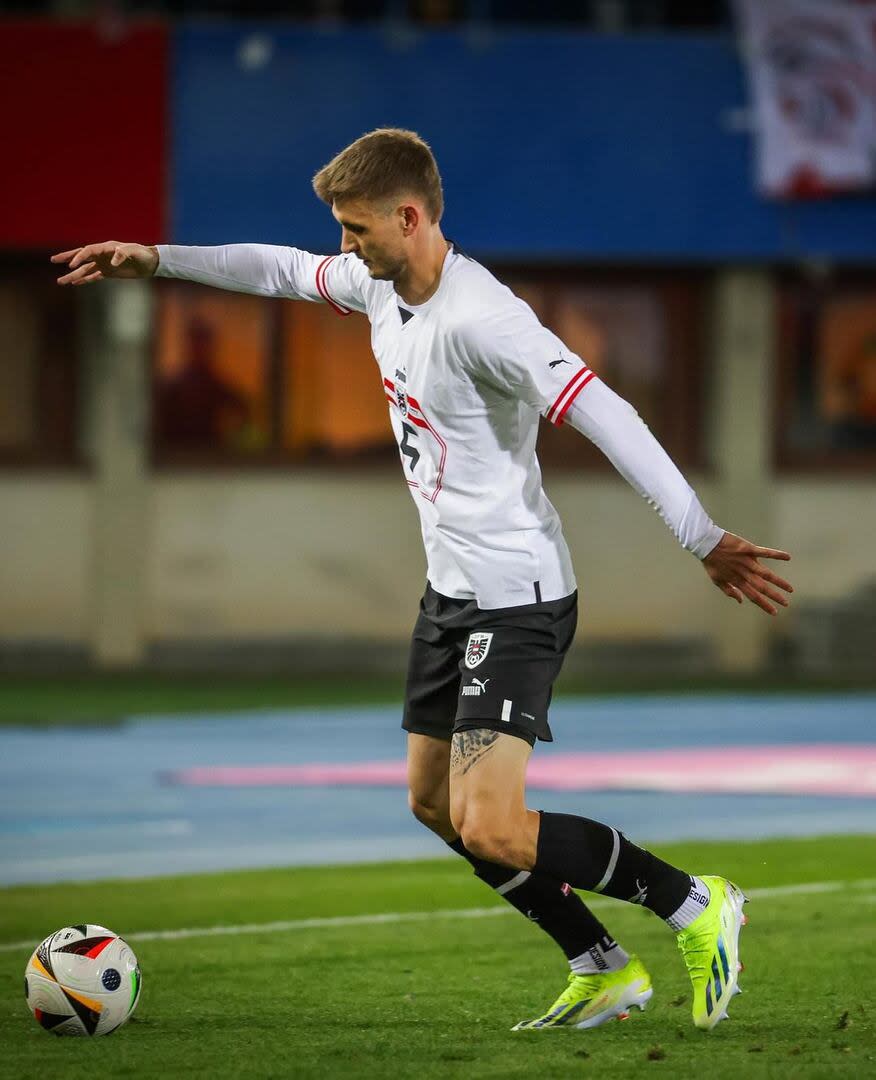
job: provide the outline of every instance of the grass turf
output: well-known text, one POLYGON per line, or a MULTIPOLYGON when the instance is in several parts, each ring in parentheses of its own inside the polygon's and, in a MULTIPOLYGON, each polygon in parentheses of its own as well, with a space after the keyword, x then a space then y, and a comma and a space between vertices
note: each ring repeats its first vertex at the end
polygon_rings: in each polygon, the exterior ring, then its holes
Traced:
MULTIPOLYGON (((732 1003, 732 1020, 707 1036, 690 1025, 690 990, 670 932, 643 910, 600 900, 599 912, 627 948, 641 954, 655 978, 655 996, 646 1012, 590 1032, 509 1033, 511 1023, 546 1007, 564 983, 564 962, 549 939, 517 916, 461 920, 442 914, 429 921, 133 942, 144 971, 144 992, 134 1019, 116 1035, 102 1040, 54 1039, 36 1027, 21 998, 21 976, 29 949, 0 952, 1 1076, 158 1076, 415 1078, 480 1077, 566 1077, 572 1072, 615 1078, 654 1074, 673 1077, 706 1071, 713 1078, 876 1076, 876 1048, 869 974, 873 945, 873 863, 861 858, 873 846, 869 838, 824 838, 756 843, 671 845, 658 848, 660 855, 703 873, 720 869, 749 889, 828 881, 853 883, 842 891, 764 896, 749 904, 751 923, 743 933, 744 995, 732 1003)), ((0 942, 36 941, 58 926, 87 919, 127 932, 389 912, 504 906, 455 859, 437 862, 250 872, 144 881, 11 888, 0 891, 0 942)))
MULTIPOLYGON (((29 726, 113 724, 133 715, 166 715, 273 708, 399 703, 403 695, 403 672, 396 677, 328 677, 298 678, 274 676, 123 674, 66 674, 58 677, 7 675, 0 678, 0 725, 25 725, 29 726)), ((851 693, 876 690, 876 679, 801 678, 795 681, 764 676, 723 676, 707 677, 617 674, 565 677, 558 682, 557 696, 666 693, 679 694, 714 693, 851 693)))

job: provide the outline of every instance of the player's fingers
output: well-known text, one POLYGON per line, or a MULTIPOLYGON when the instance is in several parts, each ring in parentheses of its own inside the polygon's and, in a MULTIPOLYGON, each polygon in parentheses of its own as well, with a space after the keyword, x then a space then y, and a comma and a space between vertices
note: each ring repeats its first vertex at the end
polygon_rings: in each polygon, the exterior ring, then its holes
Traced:
POLYGON ((93 255, 93 249, 94 245, 89 245, 79 249, 70 260, 69 265, 72 270, 81 265, 83 262, 91 259, 93 255))
POLYGON ((80 247, 63 252, 54 254, 49 258, 52 263, 66 262, 80 251, 80 247))
POLYGON ((754 587, 763 595, 767 597, 775 603, 783 607, 788 607, 790 602, 787 597, 777 590, 773 588, 761 577, 753 582, 754 587))
POLYGON ((107 242, 103 243, 88 245, 83 247, 74 255, 69 264, 71 268, 75 268, 79 266, 84 262, 92 260, 96 257, 113 253, 118 245, 114 242, 107 242))
POLYGON ((76 285, 81 285, 95 281, 102 280, 104 275, 101 271, 97 270, 92 273, 90 273, 76 280, 73 284, 76 285))
POLYGON ((757 572, 761 578, 789 593, 793 593, 794 589, 792 585, 784 579, 777 575, 769 569, 758 564, 757 568, 757 572))
POLYGON ((727 582, 716 582, 716 583, 723 593, 740 604, 743 602, 743 596, 737 588, 727 582))
POLYGON ((765 548, 753 545, 751 553, 757 557, 762 557, 786 561, 791 561, 791 554, 780 549, 765 548))
POLYGON ((777 614, 777 609, 755 588, 749 582, 742 586, 740 591, 748 598, 748 600, 760 608, 769 615, 774 616, 777 614))
POLYGON ((96 264, 93 262, 88 262, 67 274, 59 278, 58 282, 65 285, 70 284, 76 284, 81 278, 89 273, 94 269, 96 264))

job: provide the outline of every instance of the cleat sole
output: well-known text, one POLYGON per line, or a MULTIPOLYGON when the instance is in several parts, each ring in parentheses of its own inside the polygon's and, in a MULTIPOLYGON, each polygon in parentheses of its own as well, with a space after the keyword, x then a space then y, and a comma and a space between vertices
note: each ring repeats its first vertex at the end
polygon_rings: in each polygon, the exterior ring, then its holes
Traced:
POLYGON ((637 1006, 640 1011, 644 1010, 653 993, 653 989, 649 987, 645 990, 629 996, 627 1001, 617 1004, 613 1009, 590 1018, 573 1026, 579 1029, 587 1029, 598 1026, 613 1019, 624 1020, 630 1018, 630 1009, 637 1006))
POLYGON ((614 1019, 627 1020, 633 1008, 643 1010, 653 994, 650 978, 638 959, 633 957, 630 962, 630 975, 623 975, 612 984, 609 980, 596 979, 594 984, 575 984, 574 989, 582 993, 580 998, 566 993, 559 998, 545 1015, 537 1019, 521 1021, 510 1030, 586 1029, 596 1027, 614 1019))

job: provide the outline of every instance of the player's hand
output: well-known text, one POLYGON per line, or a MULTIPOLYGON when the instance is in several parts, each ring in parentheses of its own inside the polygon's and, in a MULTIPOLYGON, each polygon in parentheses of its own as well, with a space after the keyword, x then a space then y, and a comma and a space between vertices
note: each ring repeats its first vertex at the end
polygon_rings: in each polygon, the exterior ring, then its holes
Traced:
POLYGON ((51 256, 51 263, 67 263, 70 271, 57 279, 60 285, 80 285, 99 281, 105 278, 145 278, 153 276, 160 260, 156 248, 133 243, 109 241, 77 248, 51 256))
POLYGON ((791 584, 760 563, 759 559, 764 558, 790 561, 791 555, 785 551, 757 546, 737 535, 726 531, 720 542, 703 561, 704 568, 715 585, 729 597, 742 604, 744 597, 771 616, 777 615, 776 604, 786 608, 790 601, 783 593, 793 593, 791 584))

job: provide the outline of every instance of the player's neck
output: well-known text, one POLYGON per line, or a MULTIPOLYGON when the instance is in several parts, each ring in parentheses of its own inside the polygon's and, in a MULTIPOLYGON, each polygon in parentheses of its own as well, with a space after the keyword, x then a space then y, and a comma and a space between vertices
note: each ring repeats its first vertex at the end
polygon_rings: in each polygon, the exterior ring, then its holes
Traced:
POLYGON ((395 290, 402 300, 411 305, 421 305, 432 297, 439 287, 444 264, 450 244, 438 229, 435 236, 429 238, 428 246, 421 256, 410 260, 403 275, 395 282, 395 290))

